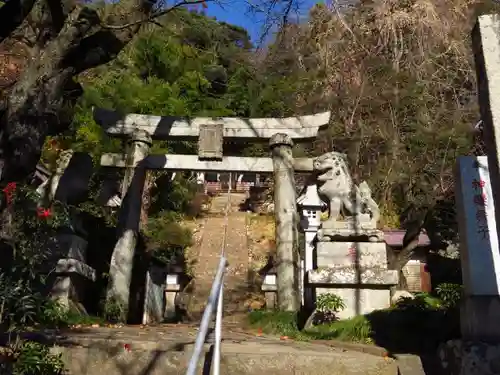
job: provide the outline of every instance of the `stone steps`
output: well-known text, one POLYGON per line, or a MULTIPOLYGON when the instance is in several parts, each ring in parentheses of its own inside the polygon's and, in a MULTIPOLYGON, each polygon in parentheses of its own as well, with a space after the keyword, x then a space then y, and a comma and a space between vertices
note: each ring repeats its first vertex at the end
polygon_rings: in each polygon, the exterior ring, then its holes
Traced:
MULTIPOLYGON (((267 339, 258 339, 243 341, 223 341, 221 349, 221 375, 260 375, 264 374, 283 375, 296 374, 301 375, 398 375, 398 366, 394 360, 355 351, 347 351, 326 346, 308 343, 267 339)), ((93 375, 98 372, 110 375, 184 375, 194 347, 193 343, 186 344, 152 341, 129 342, 126 349, 123 341, 86 339, 73 340, 73 347, 55 346, 52 351, 61 353, 68 369, 68 375, 93 375)), ((205 345, 199 364, 197 374, 210 374, 213 345, 205 345)))

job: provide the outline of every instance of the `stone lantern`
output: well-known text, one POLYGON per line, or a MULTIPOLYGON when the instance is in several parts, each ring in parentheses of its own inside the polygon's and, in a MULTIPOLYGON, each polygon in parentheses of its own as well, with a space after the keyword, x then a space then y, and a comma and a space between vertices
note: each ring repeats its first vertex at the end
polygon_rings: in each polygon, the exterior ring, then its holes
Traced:
POLYGON ((305 234, 305 247, 304 251, 305 265, 305 272, 313 269, 313 254, 314 246, 313 242, 317 232, 321 224, 321 210, 327 205, 321 199, 318 193, 316 184, 312 184, 307 186, 306 190, 297 200, 298 207, 301 212, 301 227, 305 234))
POLYGON ((314 304, 312 290, 308 287, 305 278, 308 272, 313 269, 314 263, 314 241, 321 223, 321 211, 326 205, 321 199, 318 193, 316 184, 309 184, 305 191, 297 200, 297 205, 301 215, 300 226, 304 233, 305 239, 304 258, 301 262, 300 269, 300 283, 302 298, 302 302, 305 307, 311 308, 314 304))

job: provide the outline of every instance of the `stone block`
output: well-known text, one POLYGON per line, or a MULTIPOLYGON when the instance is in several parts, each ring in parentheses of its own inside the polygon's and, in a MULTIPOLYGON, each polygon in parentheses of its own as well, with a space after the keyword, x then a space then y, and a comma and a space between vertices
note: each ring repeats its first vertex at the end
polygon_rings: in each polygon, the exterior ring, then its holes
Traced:
POLYGON ((390 289, 363 289, 351 288, 321 287, 316 289, 316 296, 327 293, 332 293, 342 298, 346 306, 345 308, 337 314, 340 319, 348 319, 361 314, 367 314, 375 310, 383 309, 390 306, 390 289))
POLYGON ((375 242, 318 242, 316 247, 317 267, 354 266, 356 261, 356 252, 360 267, 377 267, 383 269, 387 269, 387 252, 385 243, 375 242))
POLYGON ((398 284, 398 272, 399 271, 373 267, 369 268, 360 268, 358 272, 355 267, 347 266, 338 266, 340 267, 326 268, 321 268, 314 270, 308 272, 308 284, 325 285, 363 284, 358 287, 366 287, 363 285, 384 285, 389 286, 398 284))

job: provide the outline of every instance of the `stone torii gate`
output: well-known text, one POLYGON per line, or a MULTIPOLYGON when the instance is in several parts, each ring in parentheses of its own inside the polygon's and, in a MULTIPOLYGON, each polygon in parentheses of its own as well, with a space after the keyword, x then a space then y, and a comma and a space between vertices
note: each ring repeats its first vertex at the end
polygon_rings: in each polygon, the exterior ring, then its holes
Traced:
POLYGON ((147 169, 237 172, 250 172, 273 173, 275 180, 274 198, 276 227, 278 308, 284 311, 298 311, 300 304, 298 285, 297 215, 294 172, 313 172, 313 159, 292 157, 293 142, 315 139, 320 127, 327 125, 330 119, 330 112, 298 117, 249 119, 235 118, 182 118, 132 114, 123 116, 113 111, 102 109, 94 109, 94 118, 109 136, 126 138, 129 146, 127 154, 104 154, 101 159, 101 166, 126 168, 122 189, 122 205, 118 237, 112 256, 109 275, 108 301, 120 306, 124 318, 127 314, 133 261, 137 240, 143 188, 147 169), (198 140, 198 155, 149 155, 152 140, 198 140), (245 157, 223 156, 222 147, 225 140, 246 143, 268 141, 272 157, 245 157))

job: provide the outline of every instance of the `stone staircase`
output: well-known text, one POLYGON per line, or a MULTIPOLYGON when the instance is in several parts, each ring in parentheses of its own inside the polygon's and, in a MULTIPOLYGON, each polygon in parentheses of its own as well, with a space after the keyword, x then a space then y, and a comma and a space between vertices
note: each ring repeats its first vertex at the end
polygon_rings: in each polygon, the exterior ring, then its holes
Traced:
POLYGON ((194 278, 194 286, 188 306, 189 313, 192 318, 200 319, 205 307, 220 259, 221 250, 223 246, 226 221, 225 215, 226 209, 229 209, 227 226, 225 254, 229 264, 226 273, 224 284, 224 314, 226 318, 243 311, 247 290, 248 254, 246 227, 246 213, 239 211, 239 206, 246 198, 246 194, 221 194, 213 199, 209 213, 203 225, 201 241, 196 252, 196 261, 193 274, 194 278))

